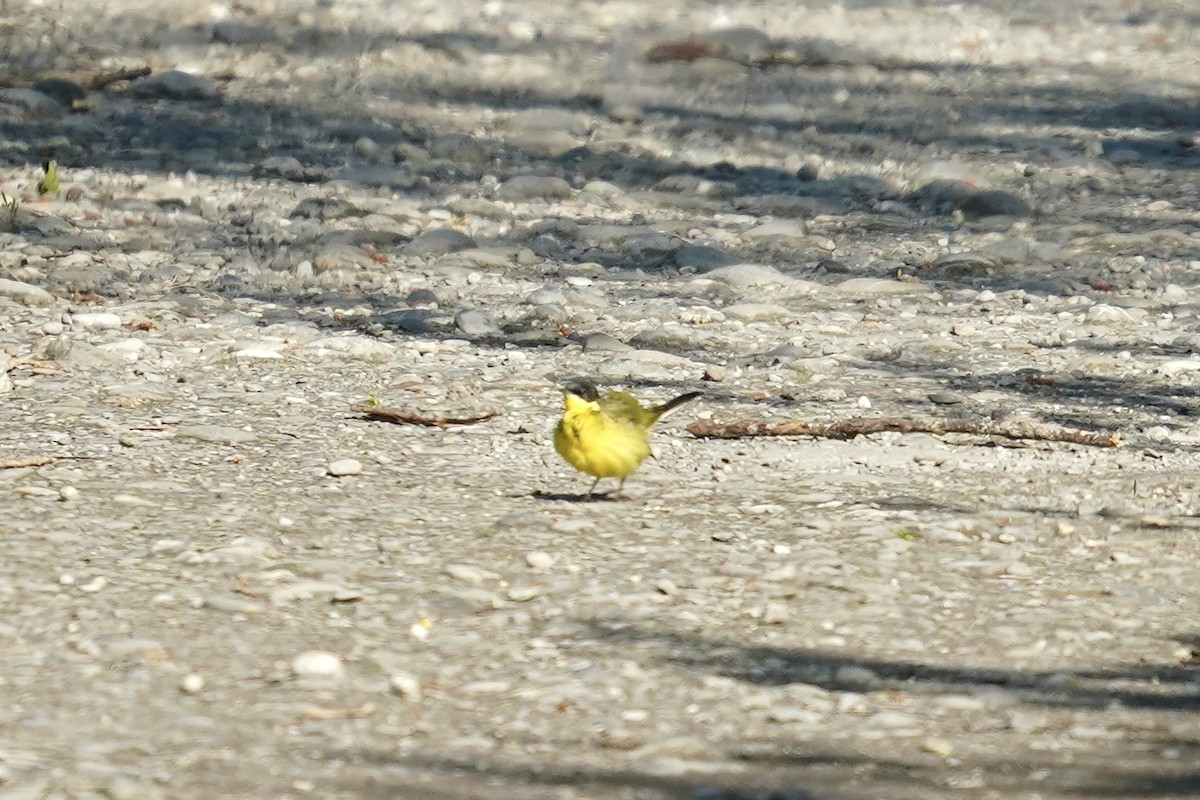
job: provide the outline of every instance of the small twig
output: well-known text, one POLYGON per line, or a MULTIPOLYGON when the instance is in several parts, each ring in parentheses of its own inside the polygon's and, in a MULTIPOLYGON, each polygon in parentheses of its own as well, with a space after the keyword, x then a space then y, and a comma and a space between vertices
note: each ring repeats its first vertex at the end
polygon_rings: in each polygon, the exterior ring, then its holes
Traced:
POLYGON ((807 436, 836 439, 850 439, 856 436, 889 431, 906 433, 919 432, 934 434, 956 433, 1069 443, 1100 447, 1116 447, 1120 445, 1120 436, 1117 432, 1089 431, 1060 427, 1021 417, 1008 417, 992 420, 937 418, 855 418, 825 423, 794 420, 776 422, 748 420, 721 422, 706 420, 696 421, 687 427, 687 431, 698 438, 743 438, 761 436, 807 436))
POLYGON ((88 82, 90 90, 100 91, 112 84, 123 81, 131 81, 151 74, 152 70, 149 66, 133 67, 96 75, 88 82))
POLYGON ((372 703, 368 702, 361 706, 348 708, 329 708, 312 705, 305 706, 300 711, 300 715, 305 718, 319 720, 352 719, 368 717, 376 711, 377 707, 372 703))
POLYGON ((98 460, 101 456, 86 455, 64 454, 65 455, 45 456, 38 456, 0 461, 0 469, 19 468, 34 466, 42 466, 62 460, 98 460))
POLYGON ((355 404, 351 404, 351 409, 372 419, 399 424, 411 424, 445 429, 452 425, 467 425, 474 424, 500 416, 499 412, 488 412, 482 415, 458 418, 452 417, 435 417, 401 409, 355 404))

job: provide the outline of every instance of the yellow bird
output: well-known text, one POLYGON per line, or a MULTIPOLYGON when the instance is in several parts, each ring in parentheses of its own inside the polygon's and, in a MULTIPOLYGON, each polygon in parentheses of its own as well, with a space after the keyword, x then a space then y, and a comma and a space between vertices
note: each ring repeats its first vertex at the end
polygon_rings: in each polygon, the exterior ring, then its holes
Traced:
POLYGON ((627 392, 613 391, 601 396, 593 382, 581 379, 573 381, 564 387, 564 412, 554 431, 554 445, 557 452, 573 467, 596 478, 588 492, 589 496, 593 493, 601 478, 611 477, 620 479, 617 496, 621 494, 625 480, 648 457, 653 457, 647 436, 652 426, 666 413, 700 396, 702 392, 688 392, 657 406, 645 407, 627 392))
POLYGON ((56 160, 50 159, 43 159, 41 165, 43 172, 43 177, 36 186, 36 190, 39 196, 44 196, 50 194, 56 194, 59 188, 59 180, 56 160))

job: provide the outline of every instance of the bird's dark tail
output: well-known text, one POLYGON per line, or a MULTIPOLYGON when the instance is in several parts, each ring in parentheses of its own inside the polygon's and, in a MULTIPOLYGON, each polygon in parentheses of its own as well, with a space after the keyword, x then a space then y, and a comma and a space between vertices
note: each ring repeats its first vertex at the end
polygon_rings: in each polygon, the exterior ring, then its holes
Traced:
POLYGON ((660 405, 652 407, 648 409, 654 416, 655 421, 666 414, 684 404, 700 397, 703 393, 698 391, 694 391, 680 395, 660 405))

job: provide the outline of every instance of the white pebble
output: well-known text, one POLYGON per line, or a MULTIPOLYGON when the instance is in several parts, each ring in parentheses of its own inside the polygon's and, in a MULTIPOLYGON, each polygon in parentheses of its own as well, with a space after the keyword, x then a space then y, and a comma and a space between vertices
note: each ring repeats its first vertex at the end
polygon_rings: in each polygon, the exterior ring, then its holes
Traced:
POLYGON ((251 347, 238 350, 233 353, 233 357, 238 360, 252 360, 256 359, 265 360, 282 359, 283 355, 277 351, 266 348, 257 348, 251 347))
POLYGON ((768 604, 763 614, 762 621, 765 624, 782 624, 788 621, 790 615, 788 607, 784 604, 779 602, 773 602, 768 604))
POLYGON ((59 497, 61 501, 68 502, 73 501, 78 499, 80 495, 79 490, 75 487, 70 485, 66 485, 59 488, 59 497))
POLYGON ((886 710, 878 712, 866 719, 863 723, 865 726, 889 729, 905 728, 916 723, 916 719, 911 715, 903 712, 886 710))
POLYGON ((97 576, 87 583, 79 587, 81 592, 92 593, 99 592, 107 586, 107 579, 102 576, 97 576))
POLYGON ((86 312, 72 315, 71 322, 73 327, 88 329, 115 329, 121 327, 121 320, 117 314, 109 312, 86 312))
POLYGON ((177 555, 183 552, 187 549, 187 545, 185 541, 174 539, 160 539, 153 542, 150 546, 150 553, 156 555, 165 555, 172 556, 177 555))
POLYGON ((327 467, 327 472, 332 476, 338 477, 355 475, 360 474, 363 470, 363 466, 361 462, 356 459, 349 458, 335 460, 329 463, 327 467))
POLYGON ((197 694, 205 688, 206 683, 204 678, 200 675, 196 673, 190 673, 183 678, 180 683, 180 690, 188 694, 197 694))
POLYGON ((416 702, 421 700, 421 687, 419 682, 414 676, 402 673, 398 673, 391 676, 389 680, 389 686, 392 692, 398 696, 404 699, 416 702))
POLYGON ((541 570, 551 569, 555 562, 555 558, 551 554, 541 551, 532 551, 526 554, 525 559, 528 566, 534 569, 541 570))
POLYGON ((944 757, 948 757, 953 753, 954 749, 953 745, 948 740, 938 737, 931 737, 922 741, 920 747, 922 751, 935 754, 944 757))
POLYGON ((342 676, 344 669, 341 659, 334 654, 321 651, 307 651, 295 656, 292 665, 292 670, 300 678, 338 678, 342 676))

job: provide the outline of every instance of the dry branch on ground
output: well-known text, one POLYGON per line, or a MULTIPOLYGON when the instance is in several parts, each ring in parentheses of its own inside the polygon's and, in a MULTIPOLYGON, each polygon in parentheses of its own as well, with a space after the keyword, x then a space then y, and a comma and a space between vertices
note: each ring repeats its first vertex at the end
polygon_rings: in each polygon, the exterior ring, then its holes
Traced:
POLYGON ((741 420, 725 421, 700 420, 688 426, 687 431, 698 438, 744 438, 762 436, 807 436, 836 439, 851 439, 857 436, 888 431, 907 433, 922 432, 936 435, 954 433, 1054 442, 1062 442, 1100 447, 1116 447, 1120 445, 1119 433, 1107 431, 1088 431, 1057 426, 1029 418, 1012 416, 996 419, 965 419, 922 417, 894 417, 854 418, 830 422, 741 420))

